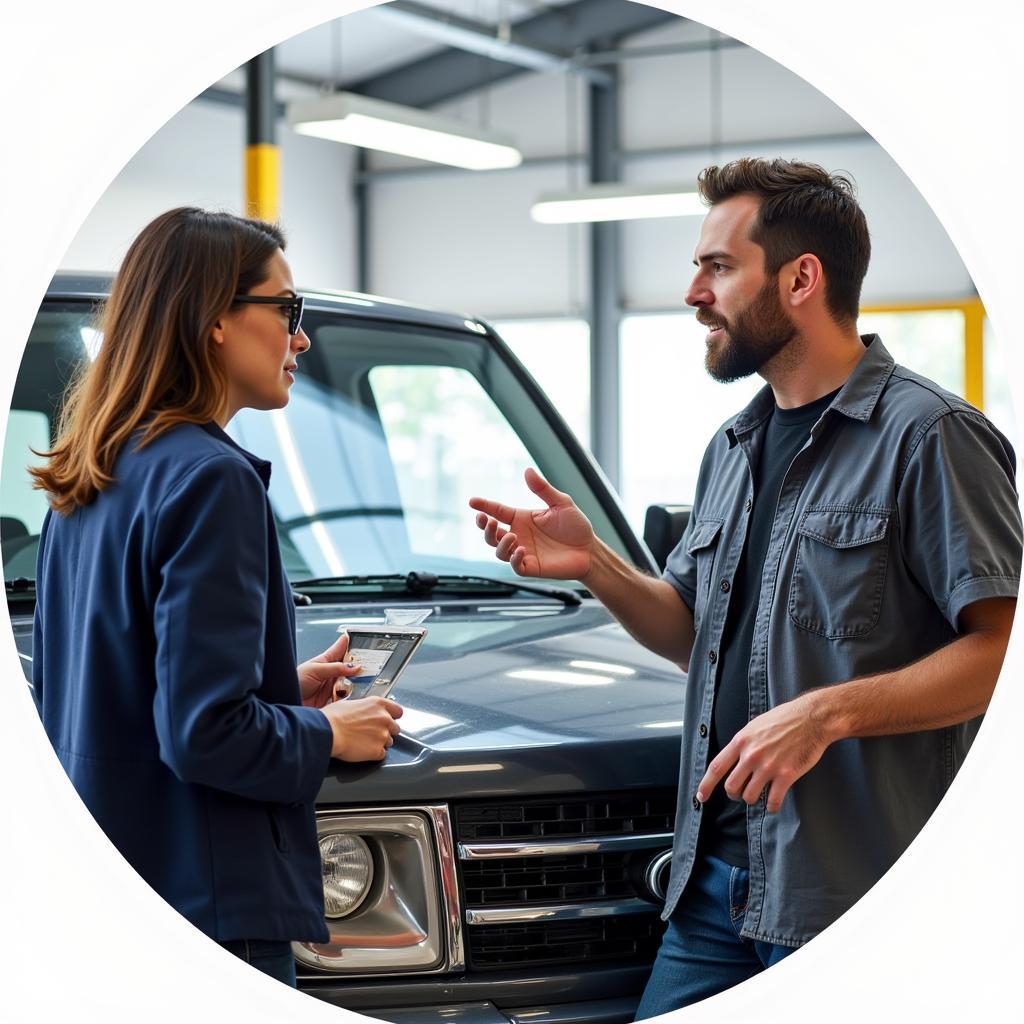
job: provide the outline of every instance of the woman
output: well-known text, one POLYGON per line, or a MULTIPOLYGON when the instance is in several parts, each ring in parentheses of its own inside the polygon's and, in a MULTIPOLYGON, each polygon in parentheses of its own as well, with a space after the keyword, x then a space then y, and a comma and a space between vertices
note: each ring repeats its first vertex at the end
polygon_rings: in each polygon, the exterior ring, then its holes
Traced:
POLYGON ((282 565, 267 488, 271 465, 236 446, 223 429, 240 408, 275 409, 287 405, 299 358, 309 347, 279 229, 259 221, 182 207, 165 213, 145 228, 128 251, 102 315, 103 344, 68 394, 57 439, 45 466, 31 471, 51 502, 39 543, 33 684, 46 730, 74 786, 111 840, 149 884, 202 931, 273 976, 295 985, 291 941, 327 941, 313 803, 332 756, 349 761, 382 760, 398 732, 399 705, 382 699, 328 703, 337 680, 357 670, 344 666, 347 638, 296 670, 293 599, 282 565))

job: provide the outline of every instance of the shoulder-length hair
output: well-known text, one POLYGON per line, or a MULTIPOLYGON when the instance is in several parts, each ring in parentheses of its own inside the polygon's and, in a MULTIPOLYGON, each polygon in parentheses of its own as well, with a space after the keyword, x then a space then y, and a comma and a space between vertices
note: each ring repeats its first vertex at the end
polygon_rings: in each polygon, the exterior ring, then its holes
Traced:
POLYGON ((51 508, 65 515, 89 503, 111 482, 115 459, 130 436, 142 427, 138 447, 145 446, 177 424, 211 422, 224 405, 228 383, 209 336, 218 319, 231 309, 235 295, 245 294, 268 278, 271 256, 286 245, 280 228, 262 221, 185 207, 163 213, 144 228, 129 248, 96 322, 103 338, 96 360, 79 368, 65 395, 55 441, 44 466, 29 469, 34 487, 48 492, 51 508))

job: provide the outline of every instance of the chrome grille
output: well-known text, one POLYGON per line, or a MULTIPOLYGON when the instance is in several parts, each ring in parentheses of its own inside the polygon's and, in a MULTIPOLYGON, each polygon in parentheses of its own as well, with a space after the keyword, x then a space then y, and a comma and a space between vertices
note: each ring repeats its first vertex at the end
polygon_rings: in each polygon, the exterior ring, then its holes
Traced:
POLYGON ((580 799, 520 801, 495 804, 462 806, 456 809, 456 837, 460 842, 500 841, 667 832, 672 830, 676 802, 675 791, 663 791, 648 795, 615 795, 580 799))
POLYGON ((485 925, 470 929, 470 966, 477 970, 492 970, 531 966, 548 966, 599 961, 626 963, 653 959, 664 927, 655 914, 617 918, 536 924, 485 925))
POLYGON ((632 853, 591 853, 582 855, 473 861, 462 863, 465 903, 472 908, 493 905, 560 903, 567 901, 634 897, 638 895, 635 885, 628 875, 629 859, 637 856, 632 853))
POLYGON ((583 959, 627 963, 652 959, 664 927, 658 917, 660 906, 651 899, 643 878, 653 859, 670 847, 675 805, 675 791, 656 791, 640 794, 609 794, 579 798, 524 800, 453 807, 466 921, 467 958, 470 968, 481 970, 576 963, 583 959))

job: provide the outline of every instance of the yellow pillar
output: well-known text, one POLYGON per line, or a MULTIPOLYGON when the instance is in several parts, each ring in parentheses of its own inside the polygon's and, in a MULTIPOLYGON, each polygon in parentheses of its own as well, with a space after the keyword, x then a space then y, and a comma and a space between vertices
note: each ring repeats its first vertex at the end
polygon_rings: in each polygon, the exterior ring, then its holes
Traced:
POLYGON ((979 299, 964 305, 965 328, 964 365, 964 398, 978 409, 984 409, 984 328, 985 308, 979 299))
POLYGON ((279 147, 269 143, 256 143, 246 147, 246 215, 275 223, 279 216, 280 174, 280 156, 279 147))

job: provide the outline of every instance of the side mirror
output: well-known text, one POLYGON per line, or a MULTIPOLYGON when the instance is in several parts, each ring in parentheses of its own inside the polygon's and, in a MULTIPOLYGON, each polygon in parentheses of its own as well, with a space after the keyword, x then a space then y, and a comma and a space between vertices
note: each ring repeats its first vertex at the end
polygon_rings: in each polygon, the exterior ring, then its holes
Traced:
POLYGON ((645 515, 644 541, 654 556, 659 569, 664 569, 668 556, 678 543, 686 527, 693 506, 660 504, 649 506, 645 515))

